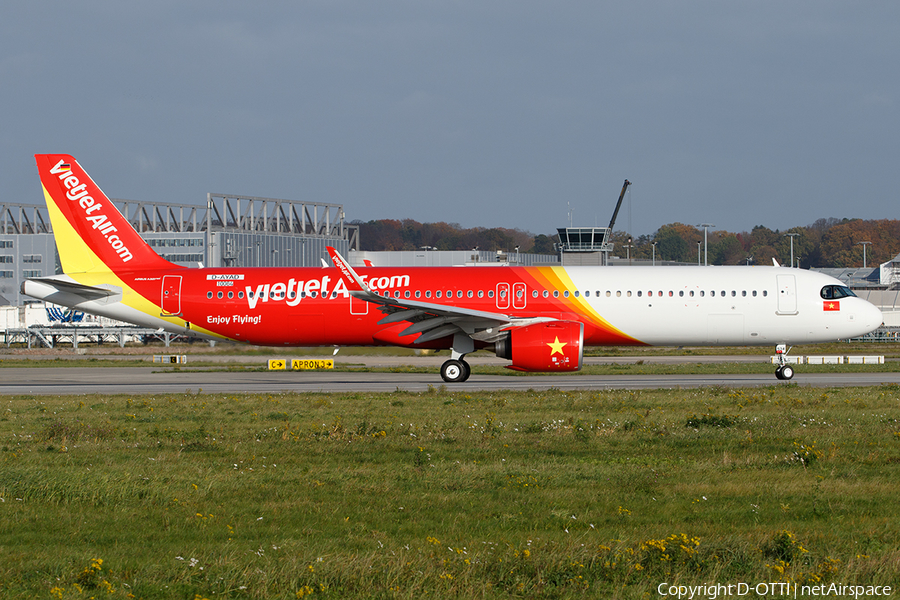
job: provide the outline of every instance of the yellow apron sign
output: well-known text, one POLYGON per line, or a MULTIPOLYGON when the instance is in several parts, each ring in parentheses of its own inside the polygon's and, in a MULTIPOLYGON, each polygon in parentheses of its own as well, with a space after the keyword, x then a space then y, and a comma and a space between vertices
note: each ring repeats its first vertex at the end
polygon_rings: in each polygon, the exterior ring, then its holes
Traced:
POLYGON ((327 369, 334 369, 334 361, 331 359, 312 359, 296 360, 297 359, 291 361, 291 370, 304 370, 327 369))

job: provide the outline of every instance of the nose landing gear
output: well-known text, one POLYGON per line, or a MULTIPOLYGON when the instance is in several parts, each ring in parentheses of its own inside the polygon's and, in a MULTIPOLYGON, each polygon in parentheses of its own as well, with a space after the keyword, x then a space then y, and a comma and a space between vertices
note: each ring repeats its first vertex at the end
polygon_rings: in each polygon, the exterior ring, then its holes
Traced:
POLYGON ((786 356, 790 349, 787 348, 785 344, 780 344, 776 346, 776 354, 778 358, 779 364, 775 372, 776 378, 780 380, 789 380, 793 378, 794 374, 794 370, 791 366, 787 364, 786 356))

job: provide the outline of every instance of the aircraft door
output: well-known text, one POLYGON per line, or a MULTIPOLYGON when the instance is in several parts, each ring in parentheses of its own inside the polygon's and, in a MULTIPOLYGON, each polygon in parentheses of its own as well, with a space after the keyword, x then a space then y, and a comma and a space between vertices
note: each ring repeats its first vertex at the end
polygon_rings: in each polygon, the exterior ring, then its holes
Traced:
POLYGON ((777 309, 776 314, 783 315, 796 315, 798 312, 797 306, 796 283, 796 279, 794 275, 777 275, 777 309))
POLYGON ((525 309, 527 300, 526 287, 525 282, 517 282, 513 284, 513 296, 512 300, 514 309, 525 309))
POLYGON ((367 315, 369 302, 355 297, 352 295, 350 295, 350 313, 353 315, 367 315))
POLYGON ((180 295, 182 280, 182 276, 172 275, 165 275, 162 280, 161 301, 162 316, 173 316, 181 314, 180 299, 180 295))
POLYGON ((498 309, 508 309, 510 305, 510 288, 509 283, 498 283, 496 289, 496 305, 498 309))

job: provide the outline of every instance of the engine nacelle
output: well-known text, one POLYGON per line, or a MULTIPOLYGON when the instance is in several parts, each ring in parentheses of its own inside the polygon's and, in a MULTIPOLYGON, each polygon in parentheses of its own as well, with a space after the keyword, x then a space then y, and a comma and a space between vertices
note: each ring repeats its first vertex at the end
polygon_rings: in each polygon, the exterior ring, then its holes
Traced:
POLYGON ((584 325, 580 322, 568 321, 553 321, 511 329, 507 337, 496 343, 495 350, 498 357, 512 360, 513 364, 506 367, 514 370, 534 372, 578 371, 582 366, 584 325))

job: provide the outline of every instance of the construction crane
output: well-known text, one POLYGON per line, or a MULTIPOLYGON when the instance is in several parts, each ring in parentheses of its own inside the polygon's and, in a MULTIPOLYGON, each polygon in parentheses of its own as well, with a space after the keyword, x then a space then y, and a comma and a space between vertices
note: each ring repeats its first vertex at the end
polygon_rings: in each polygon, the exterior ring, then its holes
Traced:
POLYGON ((624 196, 628 187, 631 183, 629 180, 625 179, 619 198, 610 222, 608 228, 610 236, 612 234, 616 219, 621 206, 623 201, 624 196))

